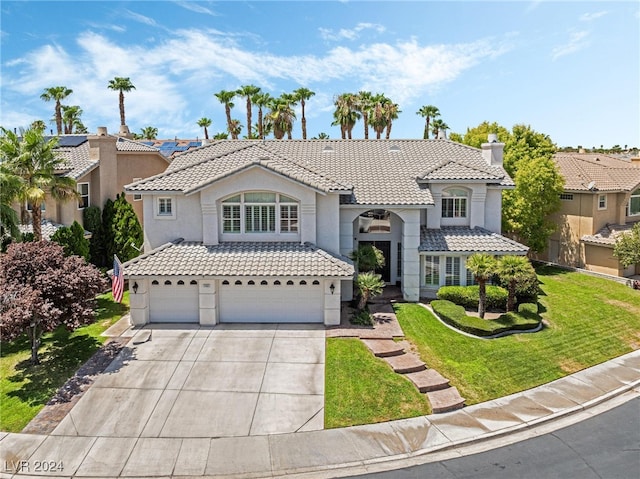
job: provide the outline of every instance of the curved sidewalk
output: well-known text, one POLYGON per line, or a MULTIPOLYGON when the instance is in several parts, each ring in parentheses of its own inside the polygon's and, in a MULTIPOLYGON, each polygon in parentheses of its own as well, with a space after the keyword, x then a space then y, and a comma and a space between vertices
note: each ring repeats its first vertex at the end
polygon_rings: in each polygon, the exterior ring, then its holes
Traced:
POLYGON ((589 409, 629 391, 640 393, 640 349, 607 362, 533 389, 445 414, 433 415, 364 426, 276 435, 214 438, 134 438, 32 435, 0 433, 0 464, 2 477, 44 476, 55 477, 166 477, 170 476, 267 477, 309 472, 325 472, 326 476, 339 475, 338 469, 379 464, 388 461, 411 458, 512 434, 589 409))

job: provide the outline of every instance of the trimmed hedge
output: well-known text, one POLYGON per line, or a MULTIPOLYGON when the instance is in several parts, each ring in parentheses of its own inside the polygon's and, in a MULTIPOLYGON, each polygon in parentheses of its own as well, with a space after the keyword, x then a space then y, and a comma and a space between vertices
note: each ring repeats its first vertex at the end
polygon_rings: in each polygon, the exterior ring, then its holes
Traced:
MULTIPOLYGON (((479 301, 479 285, 472 286, 445 286, 440 288, 437 293, 438 300, 447 300, 464 308, 477 310, 479 301)), ((497 309, 505 311, 508 297, 508 291, 500 286, 490 285, 486 285, 486 310, 493 310, 497 309)))
POLYGON ((517 312, 511 312, 503 314, 498 318, 494 320, 487 320, 467 315, 465 309, 461 306, 447 300, 433 300, 431 305, 435 313, 446 323, 460 330, 470 334, 482 337, 490 336, 510 331, 521 331, 535 329, 539 324, 541 319, 537 311, 537 305, 528 303, 524 303, 520 305, 517 312))

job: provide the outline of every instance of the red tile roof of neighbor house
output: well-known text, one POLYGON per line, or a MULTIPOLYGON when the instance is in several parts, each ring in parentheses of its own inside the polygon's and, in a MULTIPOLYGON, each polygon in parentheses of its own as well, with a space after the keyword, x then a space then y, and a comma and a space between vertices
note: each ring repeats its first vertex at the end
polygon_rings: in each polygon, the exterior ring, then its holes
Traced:
POLYGON ((565 179, 565 191, 632 191, 640 185, 640 169, 629 161, 597 153, 558 153, 553 157, 565 179))

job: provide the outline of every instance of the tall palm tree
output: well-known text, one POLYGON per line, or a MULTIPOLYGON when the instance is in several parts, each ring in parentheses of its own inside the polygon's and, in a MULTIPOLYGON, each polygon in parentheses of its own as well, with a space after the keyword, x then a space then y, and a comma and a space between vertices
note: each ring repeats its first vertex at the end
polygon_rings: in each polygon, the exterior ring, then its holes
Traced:
POLYGON ((264 139, 266 135, 264 129, 265 125, 263 115, 263 108, 268 107, 273 99, 270 94, 266 92, 261 92, 252 99, 254 104, 258 107, 258 120, 257 124, 258 128, 258 136, 260 139, 264 139))
POLYGON ((369 139, 369 115, 373 105, 372 101, 373 97, 371 92, 367 91, 360 91, 357 95, 357 99, 355 107, 362 116, 363 121, 364 125, 364 139, 369 139))
POLYGON ((119 91, 119 107, 121 126, 126 125, 125 116, 124 96, 124 92, 129 92, 137 88, 131 82, 129 77, 115 77, 114 79, 109 81, 108 88, 115 91, 119 91))
POLYGON ((497 264, 495 258, 491 255, 487 253, 475 253, 468 258, 466 262, 466 268, 472 272, 479 286, 479 294, 478 313, 480 318, 484 318, 486 310, 486 283, 495 272, 497 264))
POLYGON ((361 116, 356 109, 357 99, 357 95, 350 93, 344 93, 336 97, 334 104, 336 108, 334 112, 334 121, 331 125, 340 125, 341 131, 342 139, 352 139, 352 131, 357 121, 361 116))
POLYGON ((432 105, 424 105, 415 113, 425 118, 425 126, 423 135, 423 139, 429 139, 430 123, 431 119, 436 119, 434 118, 441 116, 438 108, 432 105))
POLYGON ((389 101, 383 94, 377 94, 372 99, 372 108, 369 117, 369 123, 376 133, 376 139, 381 139, 382 132, 383 132, 387 125, 387 121, 386 107, 389 101))
POLYGON ((37 120, 33 121, 30 127, 34 129, 46 130, 46 125, 44 121, 42 120, 37 120))
POLYGON ((14 175, 21 178, 20 188, 16 198, 31 205, 32 213, 33 232, 36 241, 42 240, 41 225, 41 206, 48 192, 55 200, 64 201, 79 197, 76 188, 76 182, 73 178, 55 175, 60 168, 65 159, 56 155, 54 150, 58 144, 58 137, 47 139, 42 130, 32 128, 22 132, 20 137, 14 132, 1 128, 0 143, 0 161, 6 169, 14 175))
POLYGON ((82 124, 80 117, 81 117, 83 111, 79 106, 75 105, 70 106, 62 105, 61 107, 63 120, 64 134, 71 134, 74 132, 74 128, 82 124))
POLYGON ((450 128, 448 126, 442 119, 438 118, 432 121, 431 127, 434 134, 434 138, 438 139, 440 131, 444 132, 443 133, 444 138, 446 139, 446 130, 450 128))
POLYGON ((254 85, 246 85, 239 88, 236 92, 237 94, 246 98, 247 124, 248 138, 252 140, 252 132, 251 128, 252 122, 252 101, 255 96, 260 93, 261 89, 254 85))
MULTIPOLYGON (((235 106, 232 100, 236 95, 236 91, 230 91, 222 90, 219 92, 214 94, 215 97, 218 98, 219 102, 225 106, 225 111, 227 122, 227 129, 230 133, 233 130, 231 114, 231 109, 235 106)), ((238 139, 232 135, 232 139, 238 139)))
POLYGON ((283 102, 287 104, 288 110, 291 113, 287 115, 286 129, 287 137, 290 141, 292 138, 293 123, 296 118, 295 111, 293 107, 297 105, 298 101, 297 96, 293 93, 282 93, 279 98, 283 102))
POLYGON ((141 129, 141 137, 144 139, 156 140, 158 133, 158 128, 152 127, 153 126, 148 126, 146 127, 141 129))
POLYGON ((393 120, 397 119, 399 114, 401 111, 398 104, 389 101, 386 105, 385 112, 387 124, 386 125, 386 139, 389 140, 392 127, 393 120))
POLYGON ((232 119, 230 124, 229 127, 229 132, 231 135, 233 140, 234 139, 238 139, 242 129, 242 126, 239 119, 232 119))
POLYGON ((63 134, 63 127, 61 105, 61 101, 73 93, 73 90, 63 86, 57 86, 44 89, 44 91, 41 95, 40 98, 46 102, 55 101, 55 118, 57 130, 57 134, 59 135, 63 134))
POLYGON ((515 310, 516 290, 517 282, 525 278, 531 273, 532 267, 529 261, 525 256, 506 255, 500 257, 497 263, 496 272, 502 280, 506 280, 508 285, 508 291, 507 312, 515 310))
POLYGON ((210 127, 212 123, 212 120, 208 118, 204 117, 197 121, 198 126, 204 128, 204 135, 206 140, 210 139, 209 138, 208 131, 208 127, 210 127))
POLYGON ((311 97, 315 95, 315 92, 303 87, 296 89, 294 93, 301 106, 301 113, 302 135, 302 139, 305 140, 307 139, 307 132, 305 110, 306 100, 310 99, 311 97))

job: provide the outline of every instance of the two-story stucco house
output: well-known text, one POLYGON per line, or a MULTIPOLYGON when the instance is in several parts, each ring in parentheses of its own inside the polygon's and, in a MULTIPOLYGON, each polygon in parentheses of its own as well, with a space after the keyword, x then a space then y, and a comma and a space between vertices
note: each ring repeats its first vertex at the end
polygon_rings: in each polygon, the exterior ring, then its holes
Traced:
POLYGON ((219 141, 177 156, 166 172, 126 186, 126 192, 142 196, 144 207, 145 254, 125 264, 125 276, 129 282, 132 323, 184 321, 210 325, 222 322, 312 322, 339 325, 341 301, 352 299, 354 267, 347 257, 361 243, 374 243, 386 257, 386 268, 381 272, 386 283, 400 285, 405 300, 416 301, 422 296, 434 295, 441 285, 469 284, 474 280, 465 268, 465 259, 478 250, 495 254, 526 254, 527 248, 501 235, 501 192, 514 184, 502 166, 503 145, 494 138, 479 149, 444 140, 249 140, 219 141))
POLYGON ((561 196, 561 209, 552 217, 558 226, 556 232, 550 237, 548 249, 540 255, 539 259, 607 274, 626 277, 640 274, 640 265, 632 265, 625 269, 613 254, 616 238, 630 229, 634 223, 640 221, 640 167, 632 162, 599 153, 559 153, 554 156, 554 160, 565 179, 565 188, 561 196))
MULTIPOLYGON (((99 128, 97 134, 87 135, 83 134, 61 135, 59 139, 59 145, 55 150, 55 154, 64 160, 56 174, 72 178, 76 180, 79 197, 78 201, 57 202, 48 195, 42 206, 43 225, 46 225, 47 236, 53 233, 58 225, 71 225, 75 220, 83 225, 83 210, 89 206, 103 207, 107 199, 115 199, 116 195, 123 192, 125 185, 137 180, 163 172, 172 161, 162 154, 158 148, 120 136, 109 135, 106 128, 99 128)), ((127 199, 132 205, 141 223, 143 222, 142 198, 136 195, 128 195, 127 199)))

